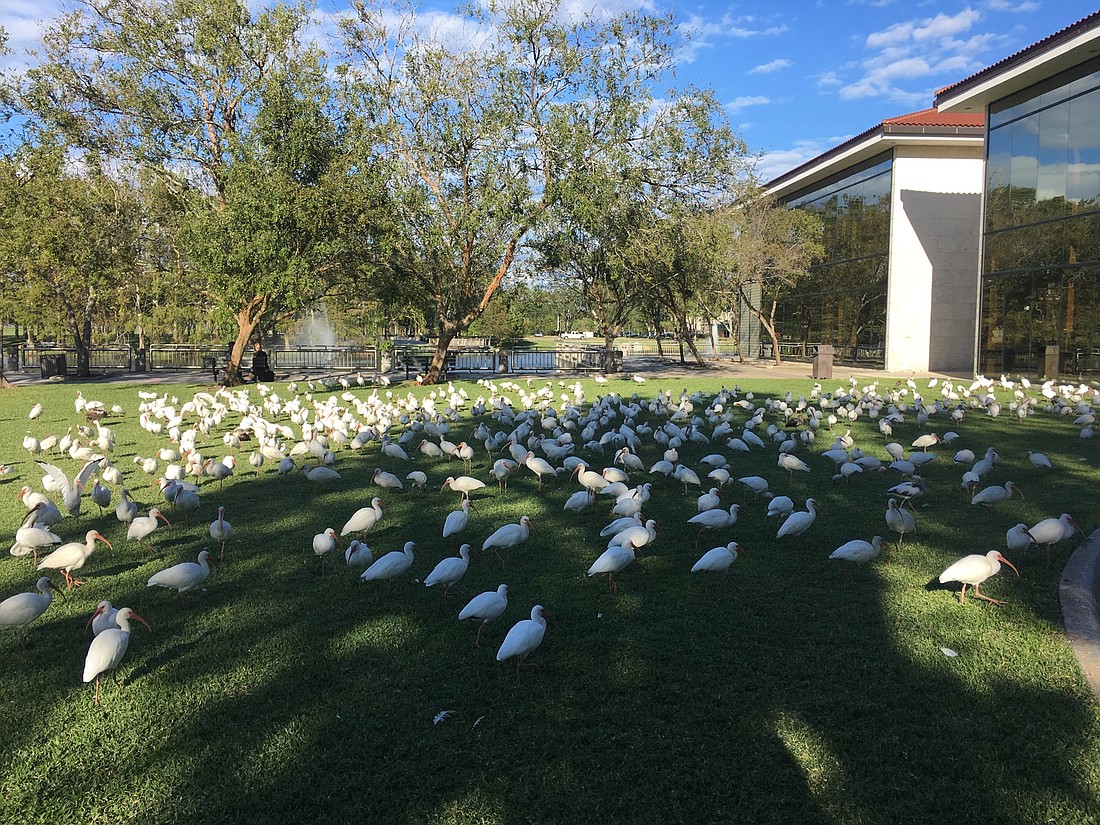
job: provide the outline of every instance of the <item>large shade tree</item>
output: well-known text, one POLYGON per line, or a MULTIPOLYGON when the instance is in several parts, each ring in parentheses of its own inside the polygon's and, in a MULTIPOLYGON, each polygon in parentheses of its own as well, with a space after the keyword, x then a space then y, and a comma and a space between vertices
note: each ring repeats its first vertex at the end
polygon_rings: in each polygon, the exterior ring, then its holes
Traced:
POLYGON ((631 168, 653 169, 677 153, 703 152, 713 109, 706 95, 677 95, 664 87, 677 58, 680 36, 668 18, 631 12, 612 14, 596 10, 577 14, 562 0, 493 0, 470 13, 461 43, 420 32, 411 16, 396 16, 387 9, 357 3, 357 18, 345 27, 352 109, 363 114, 361 135, 387 170, 395 213, 387 287, 417 296, 435 327, 437 347, 424 381, 437 380, 450 342, 483 313, 507 274, 524 258, 524 247, 572 188, 570 181, 598 170, 620 168, 629 155, 631 168))
POLYGON ((189 260, 188 287, 215 300, 223 316, 237 324, 228 376, 233 381, 249 338, 274 317, 311 301, 337 277, 348 274, 358 260, 343 243, 350 237, 359 243, 357 206, 358 178, 346 173, 347 155, 339 150, 340 130, 328 111, 328 76, 321 53, 302 43, 312 8, 300 3, 251 10, 242 0, 78 0, 73 10, 54 21, 44 33, 41 64, 28 72, 20 105, 47 129, 62 132, 69 141, 169 178, 186 216, 181 237, 189 260))

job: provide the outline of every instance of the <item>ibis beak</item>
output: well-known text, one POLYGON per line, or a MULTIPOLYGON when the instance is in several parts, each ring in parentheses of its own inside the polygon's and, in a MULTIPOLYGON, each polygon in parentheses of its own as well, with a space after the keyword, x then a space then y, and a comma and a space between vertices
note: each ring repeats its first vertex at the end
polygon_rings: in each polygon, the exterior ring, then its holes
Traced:
POLYGON ((60 594, 64 600, 67 598, 65 591, 57 586, 51 579, 49 582, 49 587, 60 594))
POLYGON ((166 524, 170 525, 170 523, 166 516, 165 516, 161 513, 157 512, 157 517, 164 521, 166 524))
POLYGON ((99 540, 106 544, 109 548, 113 550, 113 547, 109 541, 103 536, 100 533, 96 532, 94 538, 99 540))
POLYGON ((147 621, 143 618, 137 614, 131 611, 131 618, 135 619, 143 624, 148 628, 150 632, 153 632, 151 627, 147 621))
POLYGON ((552 626, 556 624, 556 621, 552 615, 544 609, 542 611, 542 615, 546 622, 552 626))
POLYGON ((1018 569, 1006 558, 1002 555, 998 554, 998 560, 1010 567, 1016 572, 1017 576, 1020 576, 1018 569))

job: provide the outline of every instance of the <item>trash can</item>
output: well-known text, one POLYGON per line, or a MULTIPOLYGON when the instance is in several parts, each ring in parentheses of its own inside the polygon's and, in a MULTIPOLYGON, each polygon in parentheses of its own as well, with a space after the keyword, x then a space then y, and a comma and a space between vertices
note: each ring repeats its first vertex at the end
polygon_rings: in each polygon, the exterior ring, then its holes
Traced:
POLYGON ((1060 371, 1060 347, 1057 345, 1049 345, 1045 348, 1042 377, 1050 379, 1057 378, 1060 371))
POLYGON ((813 379, 832 379, 833 375, 833 369, 834 347, 828 344, 820 344, 817 349, 817 353, 813 363, 813 379))
POLYGON ((134 354, 134 371, 141 373, 147 372, 147 352, 143 349, 137 349, 134 354))
POLYGON ((17 348, 12 347, 5 350, 4 357, 4 366, 6 371, 11 372, 15 372, 19 370, 19 352, 17 348))
POLYGON ((49 378, 55 376, 65 376, 67 367, 66 356, 63 352, 59 354, 45 354, 40 357, 40 369, 42 378, 49 378))

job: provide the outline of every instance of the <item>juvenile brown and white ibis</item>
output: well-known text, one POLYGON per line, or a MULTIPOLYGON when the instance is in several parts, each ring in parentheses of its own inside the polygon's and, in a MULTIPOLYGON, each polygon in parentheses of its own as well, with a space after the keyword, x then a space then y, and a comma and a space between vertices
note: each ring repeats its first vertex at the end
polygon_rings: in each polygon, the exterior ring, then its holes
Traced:
POLYGON ((39 561, 36 569, 57 569, 62 571, 67 583, 67 590, 84 583, 71 577, 72 572, 80 569, 95 549, 95 541, 100 541, 113 549, 109 541, 96 530, 89 530, 86 534, 85 543, 73 542, 64 544, 39 561))
POLYGON ((466 572, 469 565, 471 548, 469 544, 463 544, 460 548, 458 557, 450 557, 442 559, 425 579, 424 583, 426 587, 431 587, 437 584, 443 584, 445 595, 449 595, 452 587, 459 581, 466 572))
POLYGON ((500 584, 496 591, 486 591, 474 597, 460 612, 458 617, 460 621, 471 618, 475 618, 480 620, 478 633, 474 644, 480 648, 480 637, 485 625, 502 615, 506 610, 508 603, 508 587, 504 584, 500 584))
POLYGON ((48 576, 41 576, 36 583, 36 592, 27 592, 16 594, 0 602, 0 627, 15 627, 18 637, 22 640, 25 627, 45 613, 52 603, 53 592, 62 592, 51 580, 48 576))
POLYGON ((118 627, 106 630, 95 637, 92 641, 86 657, 83 674, 83 683, 95 680, 95 703, 99 703, 99 688, 100 676, 109 672, 115 672, 115 679, 117 683, 117 669, 128 648, 130 636, 130 619, 142 622, 152 633, 152 629, 147 621, 127 607, 118 609, 115 620, 118 627))
POLYGON ((517 685, 519 678, 520 668, 529 667, 538 670, 538 665, 525 662, 526 657, 536 649, 543 641, 545 634, 548 615, 541 605, 535 605, 532 609, 530 619, 520 621, 509 630, 496 656, 498 663, 514 657, 517 661, 517 685))
POLYGON ((978 598, 999 605, 1005 603, 980 594, 979 585, 998 572, 1002 563, 1008 565, 1019 575, 1016 567, 1000 553, 994 550, 983 555, 977 554, 968 555, 952 564, 935 579, 929 582, 925 589, 946 589, 941 586, 953 583, 961 583, 960 603, 965 603, 966 587, 972 586, 974 595, 978 598))

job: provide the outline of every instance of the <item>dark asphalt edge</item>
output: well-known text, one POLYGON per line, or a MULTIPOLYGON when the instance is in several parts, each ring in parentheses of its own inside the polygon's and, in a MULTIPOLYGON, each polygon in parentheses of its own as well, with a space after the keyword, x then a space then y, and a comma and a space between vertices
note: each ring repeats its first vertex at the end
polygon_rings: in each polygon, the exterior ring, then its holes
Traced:
POLYGON ((1073 552, 1062 572, 1059 587, 1059 596, 1065 633, 1088 683, 1096 696, 1100 699, 1100 611, 1097 606, 1100 593, 1100 529, 1082 541, 1073 552))

